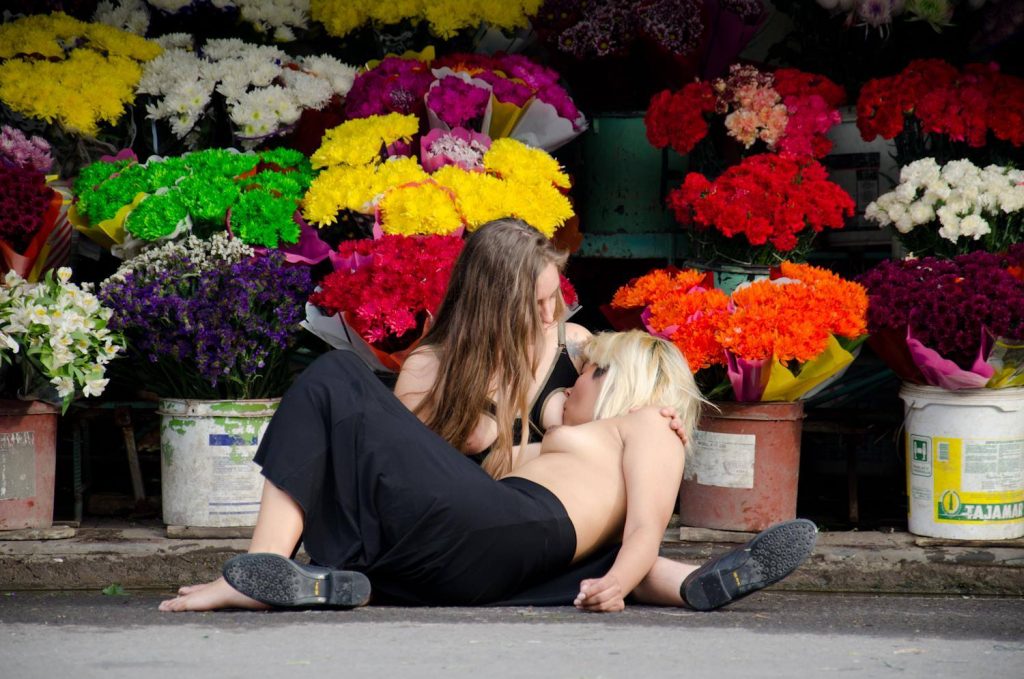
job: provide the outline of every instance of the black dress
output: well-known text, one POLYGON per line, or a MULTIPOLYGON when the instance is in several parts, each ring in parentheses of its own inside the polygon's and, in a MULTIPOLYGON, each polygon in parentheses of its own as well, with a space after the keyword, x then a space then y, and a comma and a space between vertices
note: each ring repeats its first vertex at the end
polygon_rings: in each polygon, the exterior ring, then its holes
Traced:
POLYGON ((376 600, 406 604, 571 603, 581 578, 599 576, 610 563, 608 550, 569 569, 576 547, 575 531, 561 503, 548 489, 526 479, 511 477, 498 481, 422 424, 372 373, 354 353, 335 350, 317 359, 298 379, 285 396, 262 441, 255 458, 265 477, 292 497, 304 511, 303 545, 315 564, 363 572, 370 578, 376 600))

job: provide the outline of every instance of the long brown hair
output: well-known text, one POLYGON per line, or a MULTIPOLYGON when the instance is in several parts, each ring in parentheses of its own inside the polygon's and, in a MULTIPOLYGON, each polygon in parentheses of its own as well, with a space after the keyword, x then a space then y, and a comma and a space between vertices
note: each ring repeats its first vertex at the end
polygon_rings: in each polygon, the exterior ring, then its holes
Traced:
MULTIPOLYGON (((415 411, 429 413, 425 424, 460 449, 476 426, 481 413, 489 411, 493 392, 498 436, 483 466, 491 476, 498 478, 512 469, 513 424, 517 415, 523 423, 521 443, 527 442, 528 394, 542 346, 543 330, 537 306, 536 279, 550 263, 561 270, 568 255, 559 251, 537 230, 516 218, 491 221, 469 236, 456 263, 437 317, 421 344, 435 350, 439 363, 437 378, 415 411)), ((556 317, 564 315, 564 302, 557 295, 556 317)))

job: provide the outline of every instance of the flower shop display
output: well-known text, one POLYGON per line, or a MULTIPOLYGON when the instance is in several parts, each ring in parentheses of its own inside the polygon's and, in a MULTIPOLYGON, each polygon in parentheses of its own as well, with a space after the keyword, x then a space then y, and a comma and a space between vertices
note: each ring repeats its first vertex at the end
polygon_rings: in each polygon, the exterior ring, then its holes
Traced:
POLYGON ((366 225, 364 236, 370 233, 369 223, 379 234, 450 234, 464 228, 472 230, 493 219, 512 216, 525 220, 549 237, 575 213, 565 193, 570 181, 555 159, 546 153, 509 138, 495 139, 483 153, 484 146, 466 130, 422 137, 419 146, 433 172, 428 173, 412 154, 419 125, 416 116, 395 114, 351 120, 327 132, 320 148, 312 155, 313 168, 324 168, 311 184, 303 202, 303 214, 308 221, 322 227, 352 218, 366 225), (438 155, 449 158, 451 162, 439 162, 438 155))
POLYGON ((56 185, 56 178, 47 175, 53 164, 50 145, 40 136, 27 136, 19 130, 5 125, 0 130, 0 259, 0 270, 14 272, 34 282, 46 271, 66 264, 70 250, 71 228, 66 218, 69 201, 64 188, 56 185))
POLYGON ((132 374, 139 387, 160 396, 163 517, 167 525, 220 526, 253 525, 259 509, 262 478, 251 460, 273 412, 292 378, 287 357, 296 340, 306 298, 312 290, 309 267, 288 265, 280 252, 257 256, 252 248, 222 232, 204 241, 194 236, 150 250, 128 261, 100 286, 100 296, 114 311, 110 324, 126 335, 132 374))
POLYGON ((72 133, 94 137, 100 133, 101 127, 117 124, 135 97, 136 88, 142 75, 143 64, 157 57, 162 50, 156 43, 103 24, 87 23, 58 12, 53 14, 28 16, 0 26, 0 101, 15 114, 56 124, 72 133))
POLYGON ((947 259, 931 257, 881 263, 860 278, 870 294, 869 325, 871 346, 905 382, 934 386, 949 390, 1024 386, 1024 365, 1019 347, 1024 337, 1024 243, 1009 246, 1007 254, 974 252, 947 259))
POLYGON ((823 76, 783 67, 773 72, 763 72, 752 66, 733 64, 727 78, 689 83, 677 92, 663 91, 652 98, 645 117, 648 140, 657 148, 671 147, 680 154, 698 153, 694 169, 721 170, 722 161, 709 156, 728 154, 727 150, 706 148, 727 137, 741 145, 743 152, 765 150, 798 156, 824 157, 832 147, 826 133, 841 120, 837 109, 845 100, 843 89, 823 76))
POLYGON ((704 262, 728 262, 744 264, 772 264, 787 259, 803 259, 815 236, 826 229, 841 229, 854 210, 853 200, 843 189, 828 179, 826 169, 812 158, 769 154, 760 154, 745 158, 713 180, 694 172, 687 174, 682 185, 669 194, 667 202, 679 223, 690 226, 697 259, 704 262))
POLYGON ((939 59, 920 59, 912 62, 897 75, 869 80, 861 90, 857 103, 857 124, 864 139, 869 141, 877 136, 895 140, 900 166, 925 157, 933 157, 940 163, 965 157, 984 162, 991 160, 1001 162, 1019 156, 1024 137, 1024 78, 1001 72, 997 64, 969 64, 961 69, 939 59))
POLYGON ((542 0, 511 0, 507 2, 493 2, 489 0, 403 0, 399 2, 381 3, 374 0, 310 0, 310 14, 313 19, 321 23, 330 35, 342 37, 367 24, 387 26, 401 22, 419 23, 425 21, 434 35, 443 38, 450 38, 462 29, 474 29, 484 23, 496 28, 508 30, 527 27, 528 23, 527 17, 535 13, 542 0))
MULTIPOLYGON (((293 58, 277 47, 249 44, 237 39, 210 39, 196 51, 183 48, 169 49, 146 65, 138 87, 139 94, 146 95, 146 118, 165 122, 174 136, 191 148, 208 145, 222 110, 232 130, 233 142, 250 149, 272 138, 293 131, 304 111, 319 111, 330 105, 340 109, 340 103, 352 86, 355 69, 326 54, 293 58)), ((154 152, 160 153, 159 142, 154 142, 154 152)))
MULTIPOLYGON (((683 524, 726 530, 757 530, 795 516, 803 399, 824 388, 847 368, 865 334, 867 298, 863 288, 819 267, 782 262, 774 280, 761 280, 740 287, 729 295, 712 287, 709 273, 692 270, 655 270, 619 289, 611 302, 613 310, 633 312, 648 331, 671 340, 683 352, 703 389, 717 403, 701 419, 680 492, 679 514, 683 524), (730 387, 734 400, 719 400, 730 387)), ((611 318, 629 323, 628 315, 611 318)))
POLYGON ((956 539, 998 539, 1024 537, 1024 361, 1024 244, 1015 244, 1004 254, 974 252, 949 259, 933 258, 883 262, 862 277, 870 296, 869 320, 872 347, 904 381, 900 394, 905 404, 905 434, 909 503, 908 529, 915 534, 956 539))
POLYGON ((346 100, 345 111, 350 119, 391 113, 414 114, 421 117, 425 125, 447 131, 460 127, 485 134, 492 138, 511 137, 551 152, 587 129, 586 120, 564 88, 559 85, 559 73, 520 55, 453 54, 437 59, 433 58, 432 49, 417 57, 387 57, 357 77, 346 100))
POLYGON ((287 248, 300 242, 302 226, 296 212, 298 203, 311 180, 312 172, 307 158, 297 151, 282 148, 269 151, 241 153, 232 149, 210 149, 167 158, 152 157, 145 163, 138 163, 133 154, 101 160, 84 168, 74 184, 75 200, 70 216, 76 227, 98 243, 111 248, 114 254, 130 256, 149 243, 176 238, 190 232, 204 236, 227 229, 246 244, 266 248, 287 248))
POLYGON ((915 161, 901 169, 899 185, 892 191, 882 195, 867 206, 865 217, 883 226, 894 225, 899 239, 905 248, 916 256, 934 255, 951 256, 974 250, 994 252, 1005 250, 1011 244, 1024 242, 1024 171, 1004 166, 992 165, 981 168, 966 160, 951 161, 941 166, 932 157, 915 161))

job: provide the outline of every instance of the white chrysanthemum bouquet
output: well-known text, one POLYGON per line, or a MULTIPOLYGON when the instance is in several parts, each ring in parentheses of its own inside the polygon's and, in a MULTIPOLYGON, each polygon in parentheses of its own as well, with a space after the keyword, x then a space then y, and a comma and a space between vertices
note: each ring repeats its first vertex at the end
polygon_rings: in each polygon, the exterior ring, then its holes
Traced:
POLYGON ((78 392, 87 397, 101 395, 109 382, 105 376, 107 364, 124 349, 124 342, 120 334, 107 329, 112 310, 103 306, 87 286, 80 286, 71 282, 71 269, 65 267, 58 269, 56 278, 51 270, 40 283, 28 283, 13 271, 7 274, 0 289, 0 365, 14 364, 21 368, 22 378, 19 384, 12 384, 9 378, 4 386, 12 390, 17 387, 19 397, 51 401, 62 406, 65 412, 78 392))
POLYGON ((902 169, 899 183, 894 190, 883 195, 868 205, 864 216, 882 226, 893 225, 901 242, 915 256, 951 256, 978 250, 998 252, 1015 243, 1024 242, 1024 171, 1005 166, 991 165, 981 168, 966 160, 955 160, 940 166, 933 158, 925 158, 911 163, 902 169))
POLYGON ((170 48, 146 66, 137 92, 150 98, 146 106, 147 118, 166 122, 174 136, 195 148, 204 143, 201 131, 204 121, 215 124, 218 111, 225 110, 234 136, 233 142, 247 148, 255 147, 265 138, 290 131, 305 110, 322 110, 334 101, 339 104, 352 85, 357 70, 328 55, 292 57, 276 47, 250 44, 237 39, 208 40, 196 53, 183 47, 170 48), (222 99, 224 105, 218 105, 217 97, 222 99))

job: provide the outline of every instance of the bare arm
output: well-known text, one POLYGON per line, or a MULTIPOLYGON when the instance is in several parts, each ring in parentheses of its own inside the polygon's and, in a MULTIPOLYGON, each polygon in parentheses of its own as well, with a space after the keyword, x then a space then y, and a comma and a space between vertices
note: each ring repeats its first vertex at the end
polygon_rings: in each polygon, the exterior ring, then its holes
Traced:
MULTIPOLYGON (((439 364, 436 354, 431 349, 417 349, 406 359, 399 374, 394 390, 396 397, 411 411, 415 411, 437 379, 439 364)), ((497 436, 497 428, 494 419, 487 413, 481 413, 476 426, 467 439, 462 449, 463 453, 472 455, 481 452, 493 444, 497 436)), ((424 411, 417 414, 419 418, 424 421, 432 414, 424 411)))
POLYGON ((626 416, 620 429, 623 440, 623 471, 626 489, 626 515, 622 546, 612 568, 600 579, 583 581, 575 604, 581 608, 593 611, 622 611, 625 596, 635 588, 653 567, 676 501, 682 476, 685 454, 682 443, 657 409, 649 407, 626 416))

